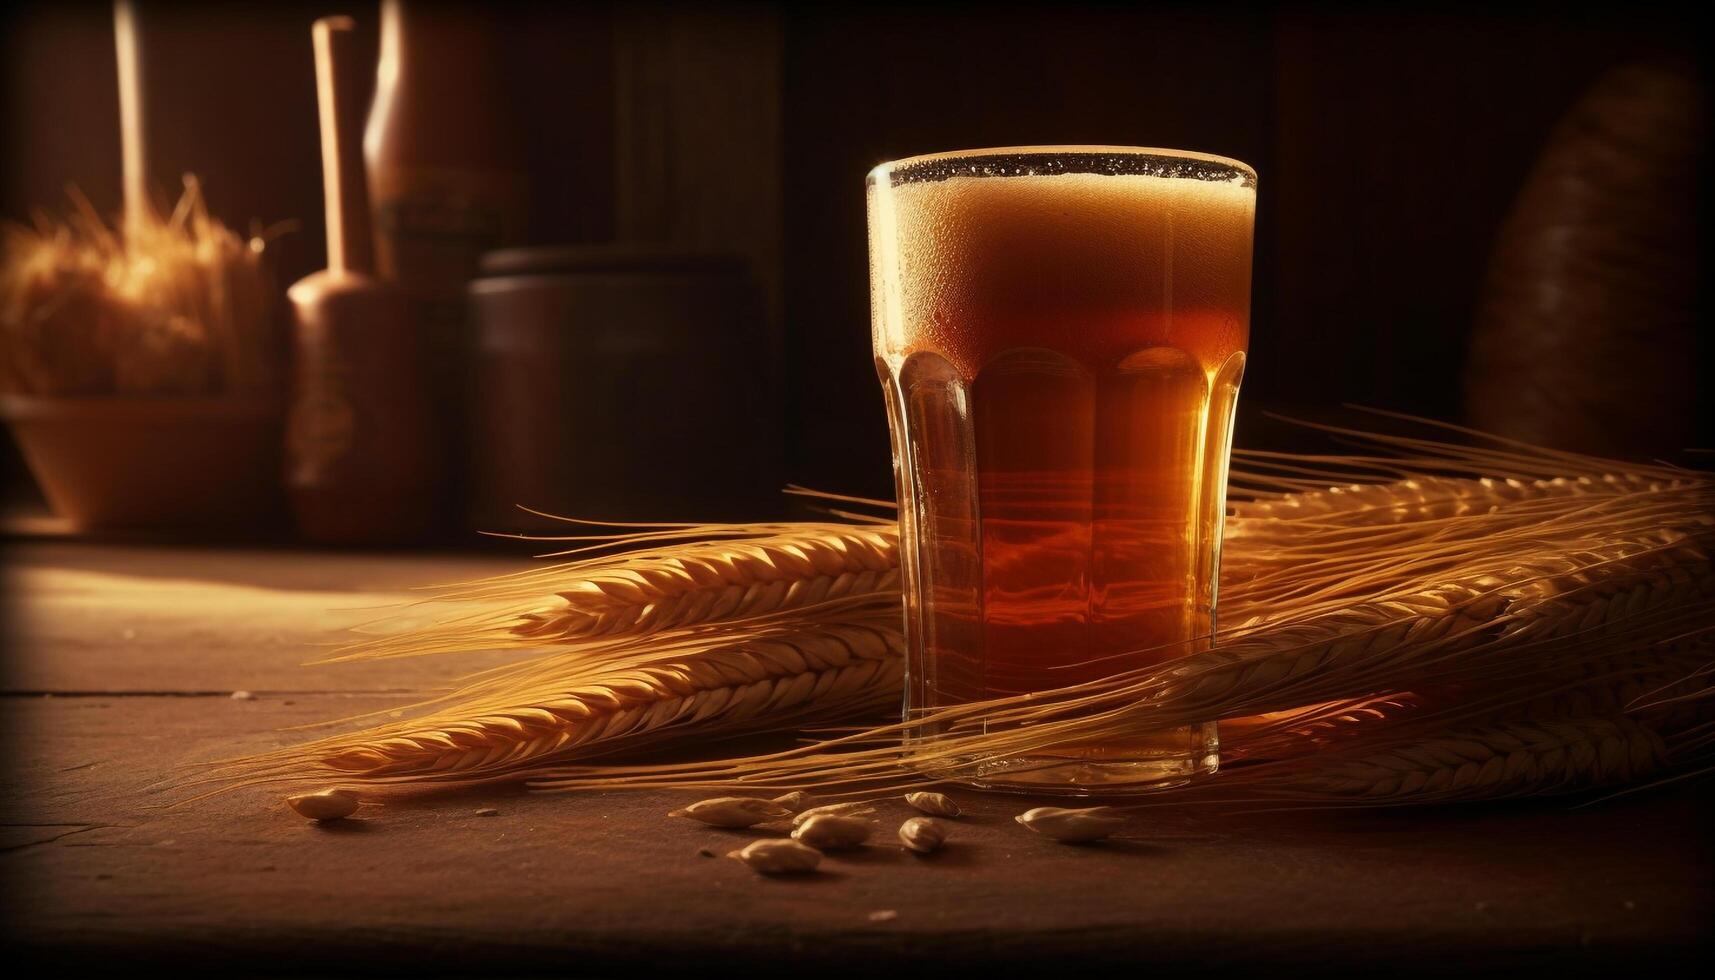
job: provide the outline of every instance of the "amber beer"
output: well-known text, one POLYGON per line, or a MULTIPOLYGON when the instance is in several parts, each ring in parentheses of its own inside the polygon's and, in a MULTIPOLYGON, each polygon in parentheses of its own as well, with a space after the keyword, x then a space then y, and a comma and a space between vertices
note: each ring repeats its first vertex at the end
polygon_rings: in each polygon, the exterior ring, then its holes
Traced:
MULTIPOLYGON (((1247 343, 1255 176, 1242 162, 1176 151, 1100 147, 1002 148, 912 158, 876 167, 868 184, 874 350, 892 426, 903 539, 909 660, 907 712, 1099 680, 1203 649, 1211 643, 1231 428, 1247 343)), ((1213 722, 1186 729, 1131 735, 1108 744, 1059 745, 1029 758, 980 760, 954 774, 980 784, 1077 793, 1122 790, 1213 768, 1219 755, 1213 722)))

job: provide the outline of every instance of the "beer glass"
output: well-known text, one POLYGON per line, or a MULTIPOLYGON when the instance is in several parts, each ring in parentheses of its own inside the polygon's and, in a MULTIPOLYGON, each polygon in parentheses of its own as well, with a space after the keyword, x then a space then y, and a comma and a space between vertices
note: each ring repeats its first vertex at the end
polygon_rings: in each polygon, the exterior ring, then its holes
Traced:
MULTIPOLYGON (((919 156, 880 165, 867 177, 873 348, 890 419, 898 494, 908 647, 907 717, 971 702, 1102 680, 1204 649, 1212 642, 1231 430, 1247 345, 1256 177, 1235 160, 1172 150, 1095 146, 992 148, 919 156)), ((1130 733, 1093 744, 1058 744, 1026 757, 976 757, 943 766, 939 773, 982 786, 1074 795, 1121 792, 1213 769, 1219 760, 1213 721, 1174 730, 1130 733)), ((914 740, 933 740, 939 731, 926 724, 914 740)))

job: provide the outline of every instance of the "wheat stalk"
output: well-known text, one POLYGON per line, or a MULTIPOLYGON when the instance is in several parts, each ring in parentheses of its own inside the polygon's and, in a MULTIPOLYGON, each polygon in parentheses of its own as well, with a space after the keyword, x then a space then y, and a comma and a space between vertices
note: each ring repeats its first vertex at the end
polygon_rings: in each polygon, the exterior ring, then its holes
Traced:
MULTIPOLYGON (((1158 709, 1149 725, 1166 726, 1185 718, 1247 713, 1385 683, 1407 670, 1418 678, 1456 649, 1491 642, 1506 629, 1496 618, 1509 601, 1500 593, 1467 586, 1443 586, 1414 595, 1361 604, 1315 620, 1259 635, 1258 639, 1182 660, 1144 683, 1108 691, 1074 691, 1064 695, 1062 737, 1085 739, 1105 733, 1079 718, 1108 707, 1140 704, 1158 709), (1329 676, 1347 688, 1328 688, 1329 676)), ((341 772, 366 771, 387 778, 415 773, 436 778, 494 772, 521 764, 553 761, 557 751, 587 743, 565 733, 571 717, 552 722, 536 713, 547 710, 538 702, 519 712, 479 713, 466 706, 453 713, 460 726, 423 718, 399 734, 363 733, 369 747, 351 755, 329 754, 341 772), (518 722, 521 712, 551 725, 551 733, 518 722)), ((1661 599, 1675 596, 1655 587, 1660 580, 1677 580, 1657 567, 1662 561, 1696 559, 1695 551, 1677 548, 1647 553, 1633 565, 1601 557, 1608 578, 1640 578, 1635 591, 1661 599)), ((1615 588, 1556 591, 1551 602, 1586 623, 1593 608, 1615 616, 1637 615, 1651 606, 1613 600, 1615 588), (1568 606, 1582 593, 1589 608, 1568 606)), ((1055 720, 1038 697, 1023 705, 967 708, 949 721, 956 733, 961 722, 981 719, 984 726, 1017 720, 1035 722, 1034 738, 1041 739, 1055 720)), ((652 722, 684 717, 676 708, 652 713, 639 708, 618 722, 595 729, 605 737, 650 730, 652 722)), ((870 676, 887 696, 897 693, 898 674, 870 676)), ((1107 722, 1120 727, 1139 724, 1136 707, 1107 722)), ((899 636, 893 623, 877 622, 877 635, 889 635, 895 655, 899 636)), ((1518 592, 1528 604, 1536 575, 1521 576, 1518 592)), ((1589 575, 1554 569, 1588 586, 1589 575)), ((644 700, 661 692, 639 691, 644 700)), ((851 760, 833 760, 836 768, 851 760)))
MULTIPOLYGON (((1440 586, 1417 595, 1356 605, 1299 623, 1254 628, 1222 648, 1180 660, 1157 696, 1172 708, 1162 727, 1200 714, 1210 717, 1286 710, 1298 705, 1375 696, 1378 692, 1416 690, 1460 683, 1547 691, 1596 658, 1592 673, 1634 641, 1655 643, 1663 624, 1682 619, 1708 622, 1715 578, 1703 549, 1677 543, 1655 548, 1646 541, 1614 546, 1609 552, 1545 558, 1518 566, 1505 577, 1484 574, 1471 583, 1440 586)), ((1687 663, 1664 668, 1683 672, 1687 663)))
MULTIPOLYGON (((631 641, 677 627, 740 624, 762 616, 812 613, 831 604, 846 610, 899 602, 898 531, 891 523, 862 525, 820 523, 793 525, 683 525, 620 540, 648 546, 630 553, 571 561, 438 592, 439 602, 487 604, 483 612, 442 621, 424 629, 388 633, 350 645, 329 660, 351 660, 482 649, 533 648, 549 644, 584 647, 631 641)), ((1613 474, 1597 478, 1532 481, 1409 479, 1388 484, 1277 495, 1265 504, 1237 504, 1228 528, 1223 570, 1223 614, 1235 623, 1262 619, 1288 601, 1303 607, 1308 598, 1336 600, 1375 586, 1384 569, 1395 581, 1470 560, 1469 541, 1501 535, 1495 516, 1542 525, 1557 514, 1512 517, 1510 509, 1525 504, 1643 493, 1670 495, 1661 482, 1613 474), (1361 528, 1383 509, 1409 525, 1405 543, 1416 550, 1410 561, 1400 561, 1398 541, 1329 537, 1361 528), (1423 488, 1430 481, 1474 511, 1464 521, 1447 521, 1443 499, 1423 488), (1277 516, 1286 509, 1334 519, 1318 529, 1277 516), (1306 577, 1323 586, 1320 596, 1308 596, 1306 577)), ((1627 498, 1631 524, 1649 525, 1684 512, 1683 502, 1667 502, 1659 514, 1627 498)))
POLYGON ((1064 744, 1084 744, 1197 722, 1410 689, 1419 683, 1481 682, 1485 677, 1544 684, 1570 662, 1602 654, 1627 625, 1649 637, 1660 631, 1655 614, 1677 605, 1689 607, 1673 614, 1709 618, 1709 602, 1691 606, 1680 591, 1655 587, 1676 563, 1699 565, 1699 596, 1715 591, 1715 580, 1699 550, 1681 545, 1652 550, 1639 545, 1625 562, 1608 557, 1584 573, 1569 573, 1562 560, 1546 561, 1548 573, 1583 580, 1585 588, 1555 595, 1561 614, 1587 625, 1600 616, 1602 629, 1587 638, 1509 630, 1515 600, 1526 613, 1533 607, 1529 588, 1544 576, 1543 568, 1520 564, 1511 583, 1453 584, 1349 607, 1282 627, 1259 628, 1224 647, 1090 684, 944 709, 866 733, 760 758, 666 767, 546 768, 532 784, 545 789, 724 785, 735 781, 774 786, 855 783, 874 789, 917 784, 925 771, 956 768, 968 759, 1038 754, 1064 744), (926 731, 936 736, 902 759, 896 741, 926 731), (1632 590, 1593 587, 1611 580, 1633 583, 1632 590), (1639 602, 1613 602, 1614 594, 1643 596, 1639 602))
POLYGON ((1317 757, 1312 764, 1260 777, 1240 777, 1230 782, 1226 790, 1299 799, 1345 799, 1368 804, 1399 801, 1419 803, 1568 793, 1627 782, 1659 772, 1665 764, 1666 747, 1661 737, 1627 718, 1587 717, 1499 724, 1441 733, 1429 738, 1367 746, 1343 756, 1317 757))
MULTIPOLYGON (((1466 481, 1473 489, 1466 497, 1487 501, 1481 511, 1456 517, 1434 516, 1396 523, 1365 523, 1380 491, 1345 497, 1353 506, 1353 526, 1321 519, 1309 523, 1263 519, 1229 521, 1228 561, 1222 575, 1222 617, 1227 623, 1266 619, 1284 608, 1305 611, 1347 603, 1391 590, 1458 578, 1483 567, 1505 574, 1507 561, 1543 553, 1608 547, 1613 541, 1689 523, 1709 510, 1709 487, 1684 481, 1682 486, 1631 493, 1557 494, 1552 487, 1538 486, 1521 498, 1517 485, 1466 481)), ((1402 483, 1384 488, 1408 502, 1415 498, 1402 483)), ((1610 489, 1627 485, 1622 481, 1605 481, 1599 485, 1610 489)))
POLYGON ((1350 483, 1321 490, 1266 494, 1231 504, 1232 513, 1243 520, 1274 522, 1260 526, 1290 533, 1294 524, 1329 523, 1344 528, 1464 518, 1491 513, 1496 507, 1546 500, 1667 493, 1688 488, 1698 482, 1690 479, 1667 479, 1634 473, 1608 472, 1593 475, 1526 480, 1483 477, 1477 479, 1426 475, 1382 483, 1350 483))
POLYGON ((1356 739, 1373 740, 1397 735, 1401 730, 1427 731, 1514 721, 1537 722, 1589 717, 1628 717, 1652 731, 1664 734, 1683 734, 1705 718, 1715 665, 1715 646, 1706 641, 1662 644, 1653 639, 1613 653, 1559 664, 1552 678, 1531 677, 1524 683, 1421 685, 1416 691, 1330 702, 1234 719, 1222 726, 1224 758, 1280 761, 1338 748, 1356 739))
POLYGON ((666 653, 628 669, 606 671, 596 680, 545 686, 503 678, 464 689, 455 708, 353 734, 336 736, 243 761, 241 768, 257 780, 290 772, 292 778, 335 777, 381 782, 402 778, 418 781, 468 781, 492 777, 524 763, 592 757, 619 747, 634 749, 653 740, 702 734, 728 736, 863 712, 897 700, 904 667, 899 634, 892 621, 872 618, 766 631, 758 635, 666 653))
POLYGON ((738 525, 673 525, 643 533, 592 537, 597 542, 569 553, 620 546, 634 549, 619 555, 598 555, 438 590, 428 602, 481 606, 479 610, 415 629, 389 631, 384 620, 379 633, 349 645, 321 663, 486 649, 538 648, 546 645, 600 651, 674 630, 746 625, 785 615, 853 615, 898 608, 898 533, 892 524, 803 523, 738 525))
POLYGON ((365 641, 344 659, 492 647, 544 647, 551 652, 480 675, 428 715, 240 761, 232 773, 266 779, 335 774, 379 781, 455 780, 529 775, 545 789, 712 785, 915 786, 934 765, 986 754, 1004 756, 1214 718, 1283 711, 1288 719, 1241 733, 1235 748, 1303 745, 1308 731, 1399 731, 1396 725, 1458 720, 1420 707, 1412 691, 1504 684, 1500 703, 1511 708, 1562 691, 1567 670, 1658 642, 1663 635, 1708 623, 1715 585, 1708 562, 1709 487, 1699 476, 1673 471, 1610 472, 1608 464, 1551 454, 1547 460, 1516 454, 1471 457, 1499 478, 1458 479, 1412 471, 1425 462, 1363 460, 1371 470, 1404 474, 1388 484, 1293 489, 1359 459, 1280 458, 1316 477, 1247 474, 1253 499, 1236 503, 1223 583, 1223 611, 1238 621, 1215 650, 1087 685, 953 708, 763 757, 649 767, 590 765, 591 758, 681 736, 785 728, 898 701, 902 668, 896 530, 891 524, 671 525, 601 540, 643 549, 619 556, 602 554, 441 592, 440 597, 489 605, 484 611, 430 629, 365 641), (874 656, 836 666, 816 652, 851 627, 870 638, 874 656), (898 740, 933 731, 937 740, 902 760, 898 740), (1550 463, 1582 476, 1546 479, 1550 463))
MULTIPOLYGON (((1579 793, 1602 787, 1622 785, 1665 772, 1675 749, 1654 730, 1625 716, 1571 715, 1557 718, 1411 728, 1383 727, 1361 732, 1343 731, 1346 740, 1295 753, 1289 758, 1238 769, 1188 786, 1153 790, 1131 805, 1134 810, 1190 804, 1277 808, 1414 805, 1579 793)), ((1336 726, 1361 729, 1391 715, 1385 709, 1372 718, 1359 714, 1338 720, 1336 726)))
POLYGON ((558 593, 561 604, 521 614, 511 630, 515 635, 541 642, 563 642, 624 634, 636 638, 683 626, 747 620, 785 610, 821 606, 839 600, 895 596, 899 588, 897 531, 893 529, 834 526, 811 533, 796 533, 747 542, 687 546, 674 553, 628 559, 624 564, 591 568, 558 593))

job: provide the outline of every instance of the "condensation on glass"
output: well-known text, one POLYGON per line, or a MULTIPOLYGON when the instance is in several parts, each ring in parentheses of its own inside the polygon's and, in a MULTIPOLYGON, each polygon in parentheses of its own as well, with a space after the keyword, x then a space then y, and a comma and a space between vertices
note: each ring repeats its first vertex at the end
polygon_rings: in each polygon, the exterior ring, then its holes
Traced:
MULTIPOLYGON (((1215 626, 1217 576, 1233 413, 1245 363, 1256 177, 1238 161, 1168 150, 1103 147, 1026 147, 931 155, 883 164, 868 176, 868 198, 874 351, 892 429, 903 548, 908 646, 907 713, 1109 678, 1209 647, 1215 626)), ((939 771, 982 785, 1045 792, 1106 793, 1212 770, 1219 760, 1216 726, 1212 723, 1055 747, 1027 757, 956 759, 939 771)))

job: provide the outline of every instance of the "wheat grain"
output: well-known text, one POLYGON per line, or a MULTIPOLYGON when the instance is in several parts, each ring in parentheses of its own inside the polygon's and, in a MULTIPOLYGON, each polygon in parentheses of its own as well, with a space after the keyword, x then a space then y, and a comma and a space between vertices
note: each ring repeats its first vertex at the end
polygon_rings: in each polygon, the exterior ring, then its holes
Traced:
POLYGON ((805 874, 813 872, 822 860, 822 852, 794 840, 763 839, 753 842, 745 847, 728 853, 727 857, 740 860, 759 873, 770 875, 805 874))
POLYGON ((1051 807, 1038 807, 1016 816, 1015 821, 1036 833, 1064 843, 1089 843, 1107 838, 1124 825, 1124 819, 1115 815, 1113 808, 1105 807, 1070 809, 1051 807))
POLYGON ((945 825, 930 817, 916 817, 906 820, 897 831, 898 839, 911 851, 923 854, 931 853, 940 848, 945 841, 947 833, 945 825))
POLYGON ((290 808, 307 819, 319 822, 340 820, 356 812, 360 803, 355 796, 343 790, 331 789, 314 793, 300 794, 288 797, 284 800, 290 808))
POLYGON ((792 815, 789 810, 768 800, 742 797, 723 797, 699 801, 669 813, 669 817, 683 817, 721 828, 734 829, 747 828, 763 822, 784 819, 792 815))
POLYGON ((937 792, 914 792, 905 794, 905 802, 911 807, 929 815, 945 817, 958 817, 962 815, 962 811, 955 802, 945 795, 937 792))
POLYGON ((865 817, 872 816, 877 812, 870 803, 865 801, 847 801, 808 808, 799 812, 791 820, 795 827, 820 816, 846 816, 865 817))
POLYGON ((800 842, 822 850, 855 848, 866 842, 876 829, 876 822, 864 817, 821 814, 795 824, 790 837, 800 842))

